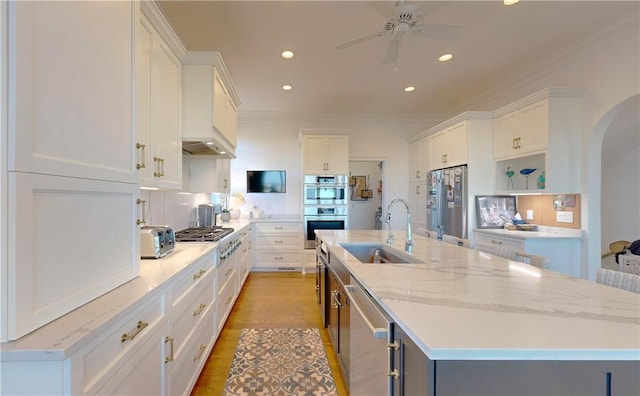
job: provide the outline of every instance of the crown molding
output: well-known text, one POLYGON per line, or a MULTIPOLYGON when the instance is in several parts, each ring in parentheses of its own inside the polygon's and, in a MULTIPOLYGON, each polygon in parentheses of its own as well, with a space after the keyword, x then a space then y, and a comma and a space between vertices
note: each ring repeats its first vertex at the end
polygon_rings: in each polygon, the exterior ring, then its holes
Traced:
POLYGON ((173 51, 181 62, 186 52, 186 48, 156 3, 156 1, 144 0, 140 2, 140 10, 148 19, 161 37, 173 51))

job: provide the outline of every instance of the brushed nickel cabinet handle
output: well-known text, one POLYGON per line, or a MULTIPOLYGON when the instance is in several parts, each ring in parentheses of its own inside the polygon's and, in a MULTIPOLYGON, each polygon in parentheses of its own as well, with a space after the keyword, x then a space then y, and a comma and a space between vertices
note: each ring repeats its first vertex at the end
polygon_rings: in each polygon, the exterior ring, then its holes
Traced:
POLYGON ((491 240, 491 243, 495 244, 502 245, 502 242, 501 241, 491 240))
POLYGON ((206 347, 205 345, 201 345, 199 351, 199 353, 195 355, 194 356, 193 360, 195 361, 201 359, 203 353, 206 349, 206 347))
POLYGON ((201 270, 196 274, 193 275, 193 279, 195 280, 201 278, 206 272, 207 271, 203 269, 199 269, 201 270))
POLYGON ((165 364, 174 361, 174 338, 166 336, 165 339, 165 344, 169 342, 170 344, 170 356, 165 357, 165 364))
POLYGON ((136 143, 136 149, 140 151, 140 153, 141 163, 137 163, 136 165, 136 169, 146 168, 145 153, 145 146, 144 144, 136 143))
POLYGON ((121 336, 121 342, 123 343, 127 341, 128 340, 134 340, 134 339, 142 330, 148 326, 147 322, 138 321, 135 329, 130 332, 131 333, 126 333, 121 336))
POLYGON ((196 311, 193 312, 193 316, 199 316, 207 305, 202 303, 201 303, 196 311))
POLYGON ((138 225, 145 224, 146 222, 145 215, 146 201, 141 199, 137 199, 136 202, 137 205, 141 206, 141 218, 136 220, 136 224, 138 225))

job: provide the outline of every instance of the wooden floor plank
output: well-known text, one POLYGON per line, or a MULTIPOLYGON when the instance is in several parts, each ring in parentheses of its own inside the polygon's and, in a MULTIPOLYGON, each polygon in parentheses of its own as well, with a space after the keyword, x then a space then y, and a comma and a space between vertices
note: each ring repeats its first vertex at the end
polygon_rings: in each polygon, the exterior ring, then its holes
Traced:
POLYGON ((315 288, 315 274, 264 272, 253 272, 249 276, 220 335, 192 392, 196 396, 222 395, 239 336, 242 328, 258 328, 281 327, 303 328, 312 327, 319 328, 339 396, 346 396, 347 393, 331 343, 327 329, 322 327, 320 312, 316 299, 315 288))

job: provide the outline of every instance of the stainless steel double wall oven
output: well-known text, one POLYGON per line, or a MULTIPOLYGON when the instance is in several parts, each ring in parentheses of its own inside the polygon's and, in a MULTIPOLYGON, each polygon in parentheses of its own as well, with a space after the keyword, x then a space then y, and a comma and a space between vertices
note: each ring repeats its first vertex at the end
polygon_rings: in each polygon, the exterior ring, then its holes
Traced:
POLYGON ((348 175, 304 175, 304 206, 304 219, 305 249, 315 249, 315 230, 322 229, 348 229, 348 175))

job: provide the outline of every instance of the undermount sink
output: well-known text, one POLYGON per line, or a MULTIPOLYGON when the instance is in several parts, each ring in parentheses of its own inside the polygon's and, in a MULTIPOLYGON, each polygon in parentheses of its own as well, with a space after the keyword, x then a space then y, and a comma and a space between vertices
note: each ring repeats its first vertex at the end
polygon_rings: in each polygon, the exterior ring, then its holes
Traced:
POLYGON ((347 243, 339 243, 342 247, 355 257, 362 263, 374 263, 374 253, 377 249, 380 254, 380 263, 398 264, 403 263, 421 263, 423 262, 413 257, 400 252, 388 246, 381 243, 366 243, 351 242, 347 243))

